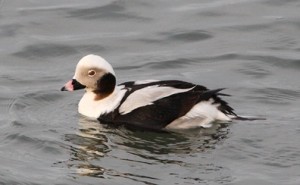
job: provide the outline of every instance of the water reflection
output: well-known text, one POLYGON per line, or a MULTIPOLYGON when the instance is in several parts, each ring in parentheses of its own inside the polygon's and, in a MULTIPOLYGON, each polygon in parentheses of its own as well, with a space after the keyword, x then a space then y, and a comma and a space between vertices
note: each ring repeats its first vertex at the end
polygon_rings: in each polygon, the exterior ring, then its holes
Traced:
POLYGON ((217 144, 226 138, 229 131, 228 124, 217 124, 213 127, 209 129, 202 129, 177 132, 162 132, 146 131, 138 129, 129 129, 121 126, 117 128, 112 126, 99 124, 98 121, 90 120, 84 116, 79 118, 78 133, 66 135, 66 139, 72 143, 71 154, 71 166, 76 169, 76 173, 82 176, 89 176, 101 178, 108 176, 116 176, 142 182, 146 179, 155 179, 155 177, 133 173, 127 170, 122 172, 122 169, 114 169, 111 164, 106 161, 115 161, 112 163, 119 163, 119 162, 146 166, 148 165, 152 166, 164 164, 174 164, 182 166, 193 166, 192 161, 185 159, 185 156, 192 156, 202 152, 206 152, 214 149, 217 144))
POLYGON ((107 151, 108 151, 108 147, 105 143, 108 139, 102 134, 100 132, 96 133, 98 130, 95 123, 90 121, 83 119, 78 123, 82 123, 86 122, 86 126, 83 124, 79 124, 78 132, 75 134, 65 134, 65 140, 71 142, 70 151, 71 156, 67 165, 71 168, 75 168, 75 173, 81 175, 86 176, 84 175, 91 176, 98 176, 103 174, 104 168, 100 167, 90 164, 90 160, 102 158, 107 151))
POLYGON ((150 154, 168 154, 172 153, 179 154, 189 154, 194 153, 208 149, 212 149, 216 143, 225 138, 228 132, 226 124, 215 124, 213 128, 207 129, 203 129, 189 130, 169 132, 158 132, 138 130, 132 130, 125 129, 117 130, 118 137, 112 138, 112 142, 118 145, 141 150, 149 153, 150 154))

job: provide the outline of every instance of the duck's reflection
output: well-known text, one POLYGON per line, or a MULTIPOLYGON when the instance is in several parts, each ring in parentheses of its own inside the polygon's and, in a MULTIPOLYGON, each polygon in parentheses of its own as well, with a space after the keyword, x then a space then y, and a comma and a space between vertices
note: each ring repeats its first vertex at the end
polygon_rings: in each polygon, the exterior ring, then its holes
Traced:
POLYGON ((70 160, 72 164, 70 164, 71 167, 75 167, 76 173, 77 174, 85 176, 93 176, 100 177, 104 174, 105 169, 99 166, 91 164, 93 160, 100 160, 106 153, 110 151, 108 144, 108 138, 106 137, 105 130, 99 122, 95 120, 91 120, 85 117, 79 117, 78 131, 74 134, 66 134, 65 139, 72 143, 71 150, 71 158, 70 160))
POLYGON ((74 162, 74 166, 78 175, 83 175, 104 178, 105 175, 122 177, 138 181, 146 180, 145 178, 153 179, 152 175, 140 177, 136 174, 130 173, 126 171, 122 173, 120 169, 113 169, 111 166, 118 165, 123 166, 122 162, 127 165, 131 163, 135 165, 138 163, 145 165, 157 164, 161 163, 178 164, 185 166, 186 161, 184 162, 181 157, 187 154, 191 155, 201 152, 214 149, 214 147, 228 135, 228 131, 227 124, 215 124, 213 128, 207 129, 187 130, 179 132, 163 132, 145 131, 121 127, 112 127, 108 125, 101 125, 98 121, 90 120, 85 117, 80 117, 78 129, 78 133, 73 135, 68 135, 68 139, 73 145, 71 161, 74 162), (111 165, 111 162, 115 162, 117 164, 111 165), (105 162, 110 160, 110 163, 105 162))

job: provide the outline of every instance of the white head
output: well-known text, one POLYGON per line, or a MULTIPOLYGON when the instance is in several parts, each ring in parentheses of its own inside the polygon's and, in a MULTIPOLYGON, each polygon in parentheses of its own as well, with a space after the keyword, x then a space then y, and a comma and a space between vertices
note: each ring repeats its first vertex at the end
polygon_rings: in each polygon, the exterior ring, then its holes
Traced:
POLYGON ((74 76, 76 80, 76 75, 79 75, 82 70, 84 69, 88 69, 92 70, 93 69, 102 70, 103 72, 110 73, 114 75, 115 75, 114 71, 112 67, 105 59, 100 56, 91 54, 84 56, 78 63, 76 67, 75 76, 74 76))
POLYGON ((72 80, 67 83, 62 89, 63 90, 73 91, 74 90, 86 88, 87 90, 92 91, 102 96, 105 95, 103 94, 108 95, 113 92, 114 89, 116 84, 115 74, 113 69, 111 65, 103 58, 99 56, 90 54, 82 58, 78 63, 76 67, 75 74, 72 80))

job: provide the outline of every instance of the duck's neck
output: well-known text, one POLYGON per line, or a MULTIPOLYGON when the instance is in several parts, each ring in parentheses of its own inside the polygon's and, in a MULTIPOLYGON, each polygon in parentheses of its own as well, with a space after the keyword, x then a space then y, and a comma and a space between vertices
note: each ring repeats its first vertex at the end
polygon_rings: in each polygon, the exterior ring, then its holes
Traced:
POLYGON ((98 118, 102 115, 106 113, 112 112, 115 108, 117 108, 124 95, 126 91, 125 89, 121 89, 120 87, 115 87, 113 91, 114 92, 108 93, 110 94, 96 92, 90 89, 86 89, 86 93, 83 96, 79 103, 78 109, 79 113, 88 117, 94 118, 98 118))

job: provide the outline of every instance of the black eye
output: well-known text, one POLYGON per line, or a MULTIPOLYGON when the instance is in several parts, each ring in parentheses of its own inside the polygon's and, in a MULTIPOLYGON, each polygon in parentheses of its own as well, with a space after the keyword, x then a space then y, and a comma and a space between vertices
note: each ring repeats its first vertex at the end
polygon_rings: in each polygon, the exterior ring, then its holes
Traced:
POLYGON ((88 76, 92 77, 93 76, 97 73, 93 70, 89 70, 88 72, 88 76))

